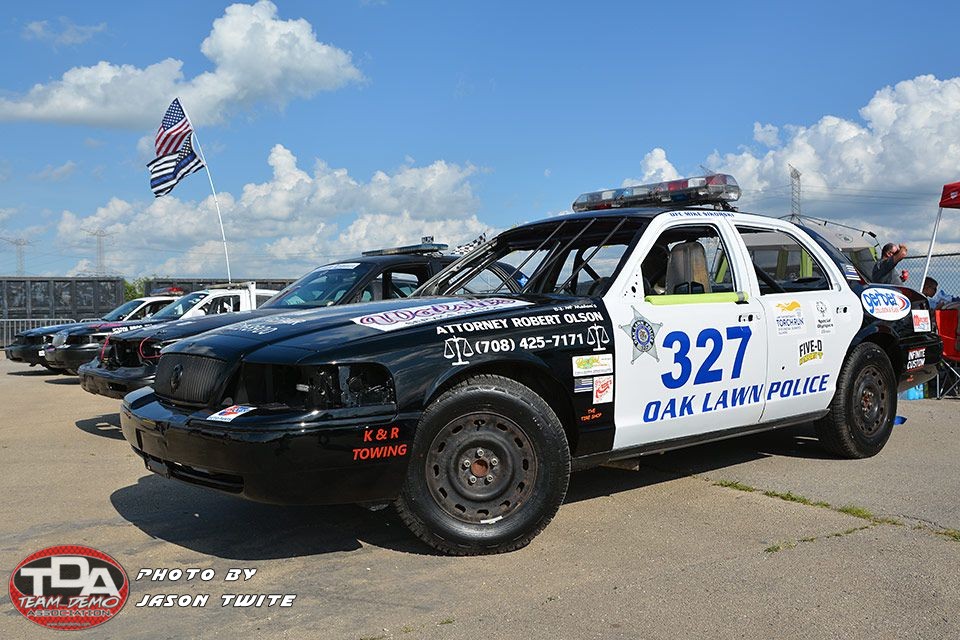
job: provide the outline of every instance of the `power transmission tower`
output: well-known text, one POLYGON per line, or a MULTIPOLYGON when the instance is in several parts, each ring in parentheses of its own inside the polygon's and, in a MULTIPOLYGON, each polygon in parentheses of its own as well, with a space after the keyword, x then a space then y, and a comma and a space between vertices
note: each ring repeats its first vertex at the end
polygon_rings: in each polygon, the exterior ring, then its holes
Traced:
POLYGON ((801 172, 791 165, 787 164, 790 170, 791 186, 791 221, 796 222, 800 219, 801 213, 801 172))
POLYGON ((16 238, 0 238, 16 247, 17 257, 17 276, 25 276, 25 247, 31 243, 26 238, 22 237, 16 238))
POLYGON ((105 262, 104 238, 115 234, 106 232, 102 227, 94 231, 85 230, 86 234, 96 237, 97 241, 97 258, 96 275, 101 276, 106 275, 105 262))

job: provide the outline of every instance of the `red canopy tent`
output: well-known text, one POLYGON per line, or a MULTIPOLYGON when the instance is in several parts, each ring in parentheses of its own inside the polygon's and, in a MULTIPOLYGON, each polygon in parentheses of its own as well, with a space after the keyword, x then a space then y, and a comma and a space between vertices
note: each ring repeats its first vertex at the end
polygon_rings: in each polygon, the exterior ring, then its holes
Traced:
POLYGON ((928 251, 928 254, 920 286, 922 288, 927 276, 931 259, 933 248, 944 208, 960 209, 960 182, 955 182, 944 185, 938 211, 938 215, 935 224, 928 251))

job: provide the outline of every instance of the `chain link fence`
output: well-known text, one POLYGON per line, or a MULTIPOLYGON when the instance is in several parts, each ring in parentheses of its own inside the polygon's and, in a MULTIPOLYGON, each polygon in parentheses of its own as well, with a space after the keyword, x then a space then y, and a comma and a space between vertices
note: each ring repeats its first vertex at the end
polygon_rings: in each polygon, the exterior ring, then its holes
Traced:
MULTIPOLYGON (((928 275, 937 281, 940 289, 950 296, 960 296, 960 252, 935 254, 931 258, 930 266, 928 275)), ((906 285, 916 290, 920 291, 922 287, 922 279, 926 258, 925 254, 904 258, 898 266, 899 269, 907 269, 909 273, 909 278, 906 285)))

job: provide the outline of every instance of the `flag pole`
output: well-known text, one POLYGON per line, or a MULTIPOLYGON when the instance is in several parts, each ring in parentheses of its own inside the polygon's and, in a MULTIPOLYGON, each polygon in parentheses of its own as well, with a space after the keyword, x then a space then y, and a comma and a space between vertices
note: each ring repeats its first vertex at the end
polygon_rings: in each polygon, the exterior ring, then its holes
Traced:
POLYGON ((943 208, 942 205, 939 209, 929 247, 926 261, 923 276, 920 282, 920 290, 921 293, 928 273, 935 241, 942 215, 943 208))
POLYGON ((186 110, 183 106, 183 102, 180 100, 180 106, 184 113, 185 117, 190 124, 192 132, 191 135, 196 145, 199 156, 207 173, 218 217, 221 233, 223 248, 226 262, 227 276, 228 283, 232 283, 232 281, 228 251, 221 211, 219 202, 210 171, 197 136, 195 127, 193 127, 192 122, 186 110))

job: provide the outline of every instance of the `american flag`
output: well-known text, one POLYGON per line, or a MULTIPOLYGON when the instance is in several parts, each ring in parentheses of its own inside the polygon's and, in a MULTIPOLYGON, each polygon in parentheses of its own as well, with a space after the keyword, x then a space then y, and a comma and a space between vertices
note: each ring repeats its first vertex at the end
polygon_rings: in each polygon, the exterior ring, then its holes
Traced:
POLYGON ((157 157, 175 152, 192 132, 191 125, 177 97, 169 106, 164 116, 155 138, 155 148, 157 157))
POLYGON ((150 171, 150 185, 155 196, 160 197, 168 193, 186 176, 204 167, 203 163, 192 148, 192 137, 187 137, 178 151, 160 156, 147 165, 150 171))

